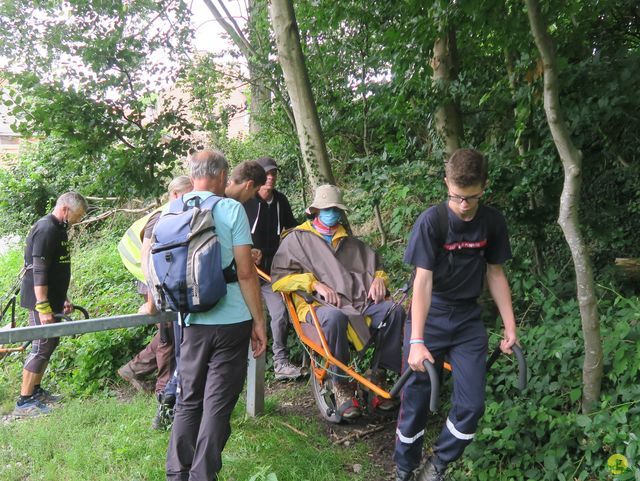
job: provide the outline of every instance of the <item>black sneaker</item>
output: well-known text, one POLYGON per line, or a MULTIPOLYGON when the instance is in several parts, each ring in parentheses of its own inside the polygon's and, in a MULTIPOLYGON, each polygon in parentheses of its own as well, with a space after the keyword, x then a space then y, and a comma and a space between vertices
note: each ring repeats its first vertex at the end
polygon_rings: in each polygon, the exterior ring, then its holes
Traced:
POLYGON ((396 476, 395 481, 413 481, 414 479, 413 475, 413 471, 406 471, 399 469, 401 468, 396 467, 396 476))
POLYGON ((166 430, 170 429, 174 419, 175 397, 173 396, 168 396, 165 398, 161 396, 155 416, 152 422, 152 429, 157 430, 166 430))
POLYGON ((53 395, 50 391, 46 390, 41 387, 34 388, 33 398, 45 404, 55 404, 61 402, 62 396, 57 395, 53 395))
POLYGON ((16 404, 12 415, 19 418, 35 417, 37 416, 49 414, 51 411, 51 409, 43 403, 32 396, 27 400, 21 404, 16 404))
POLYGON ((445 475, 446 467, 444 468, 439 467, 435 465, 433 457, 429 457, 426 462, 422 469, 418 472, 415 478, 415 481, 445 481, 445 475))

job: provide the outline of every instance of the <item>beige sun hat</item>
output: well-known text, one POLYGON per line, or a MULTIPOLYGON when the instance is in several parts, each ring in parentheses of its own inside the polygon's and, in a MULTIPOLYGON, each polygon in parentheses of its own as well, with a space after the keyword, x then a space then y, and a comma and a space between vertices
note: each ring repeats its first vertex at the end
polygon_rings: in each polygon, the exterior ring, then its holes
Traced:
POLYGON ((348 211, 348 209, 343 202, 342 192, 337 186, 326 184, 316 188, 314 199, 311 205, 307 209, 307 213, 314 213, 322 209, 328 209, 326 208, 336 207, 344 211, 348 211))

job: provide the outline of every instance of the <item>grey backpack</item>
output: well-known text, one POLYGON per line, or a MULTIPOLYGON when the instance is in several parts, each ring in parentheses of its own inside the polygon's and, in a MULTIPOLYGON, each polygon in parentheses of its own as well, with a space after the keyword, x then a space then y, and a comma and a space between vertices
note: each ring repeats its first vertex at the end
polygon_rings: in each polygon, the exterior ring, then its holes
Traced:
POLYGON ((236 282, 235 262, 223 269, 221 262, 221 248, 216 231, 212 211, 222 197, 211 196, 203 200, 199 197, 194 197, 185 203, 182 198, 172 201, 169 205, 168 211, 161 215, 152 233, 149 264, 150 290, 156 307, 161 311, 176 311, 184 314, 209 311, 227 292, 227 283, 236 282))

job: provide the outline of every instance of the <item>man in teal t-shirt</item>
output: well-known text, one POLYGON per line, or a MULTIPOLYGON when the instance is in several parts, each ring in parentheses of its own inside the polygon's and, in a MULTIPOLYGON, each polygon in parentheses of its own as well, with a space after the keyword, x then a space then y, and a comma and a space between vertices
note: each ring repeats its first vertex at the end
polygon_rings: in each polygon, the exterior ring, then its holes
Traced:
MULTIPOLYGON (((175 416, 168 448, 166 470, 167 480, 202 479, 216 479, 222 465, 221 454, 230 433, 230 417, 246 379, 248 345, 250 340, 254 357, 260 356, 266 350, 266 329, 258 279, 251 255, 251 236, 248 221, 242 205, 234 200, 225 198, 216 204, 212 212, 222 252, 222 267, 227 267, 235 259, 238 281, 227 285, 227 294, 208 312, 187 315, 183 332, 180 361, 178 367, 182 390, 176 406, 175 416)), ((184 202, 199 196, 201 201, 212 195, 224 196, 228 170, 228 164, 222 153, 206 150, 195 153, 190 160, 190 168, 194 191, 184 196, 184 202)))

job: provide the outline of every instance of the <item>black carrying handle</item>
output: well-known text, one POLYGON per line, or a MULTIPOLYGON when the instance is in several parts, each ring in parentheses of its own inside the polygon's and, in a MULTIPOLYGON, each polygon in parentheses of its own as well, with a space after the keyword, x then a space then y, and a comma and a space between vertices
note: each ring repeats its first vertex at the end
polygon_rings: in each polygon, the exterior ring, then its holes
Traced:
POLYGON ((84 307, 76 305, 73 306, 73 311, 79 311, 84 317, 84 319, 89 319, 89 317, 90 317, 88 312, 84 307))
MULTIPOLYGON (((437 410, 439 398, 439 378, 435 365, 426 359, 423 364, 429 376, 431 385, 430 394, 430 401, 429 408, 431 412, 435 412, 437 410)), ((390 391, 391 396, 397 397, 400 391, 409 378, 414 372, 409 366, 395 384, 390 391)))
POLYGON ((319 301, 321 300, 314 298, 316 297, 306 291, 300 290, 296 290, 295 293, 296 294, 303 298, 304 300, 307 304, 311 304, 315 301, 321 302, 319 301))
MULTIPOLYGON (((510 347, 516 357, 518 364, 518 390, 523 391, 527 386, 527 367, 525 358, 523 353, 521 347, 515 344, 510 347)), ((494 349, 492 354, 487 361, 486 367, 486 371, 488 372, 502 352, 499 345, 494 349)))
MULTIPOLYGON (((73 307, 72 312, 77 311, 79 311, 84 317, 84 319, 89 319, 89 316, 90 317, 88 312, 84 307, 76 305, 73 305, 73 307)), ((67 322, 72 321, 72 320, 68 315, 64 314, 54 314, 53 317, 62 321, 67 322)))
MULTIPOLYGON (((85 319, 89 319, 89 315, 88 311, 84 308, 78 305, 74 305, 73 311, 78 311, 83 314, 85 319)), ((65 322, 72 321, 72 319, 66 315, 62 314, 54 314, 53 318, 59 319, 65 322)), ((22 345, 22 349, 25 350, 33 341, 25 341, 22 345)))

